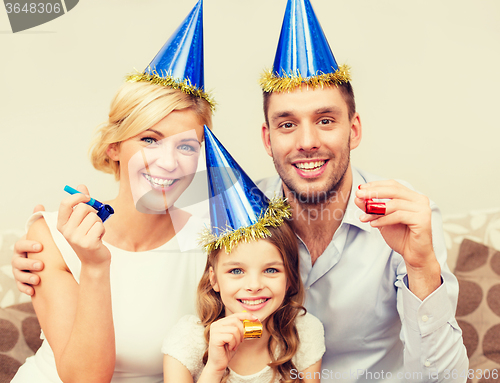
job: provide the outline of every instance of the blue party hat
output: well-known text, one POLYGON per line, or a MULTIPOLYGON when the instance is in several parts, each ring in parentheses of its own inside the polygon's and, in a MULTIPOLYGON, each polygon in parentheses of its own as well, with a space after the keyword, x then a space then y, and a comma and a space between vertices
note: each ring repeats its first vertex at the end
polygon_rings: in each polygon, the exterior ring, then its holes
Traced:
POLYGON ((145 81, 182 90, 183 92, 203 98, 214 108, 215 104, 208 94, 205 92, 204 83, 204 61, 203 38, 203 1, 199 0, 195 6, 178 28, 156 55, 142 74, 134 74, 127 77, 129 82, 145 81))
POLYGON ((282 224, 285 218, 291 218, 290 208, 286 201, 281 198, 268 199, 243 170, 209 129, 205 125, 205 144, 207 175, 209 188, 211 227, 203 233, 201 242, 208 252, 223 247, 229 253, 235 245, 242 241, 257 240, 271 235, 267 227, 271 226, 276 227, 282 224))
POLYGON ((338 66, 331 49, 309 0, 288 0, 277 50, 272 71, 267 71, 261 78, 262 89, 266 92, 277 92, 290 91, 304 84, 315 87, 350 82, 349 68, 345 66, 338 66))

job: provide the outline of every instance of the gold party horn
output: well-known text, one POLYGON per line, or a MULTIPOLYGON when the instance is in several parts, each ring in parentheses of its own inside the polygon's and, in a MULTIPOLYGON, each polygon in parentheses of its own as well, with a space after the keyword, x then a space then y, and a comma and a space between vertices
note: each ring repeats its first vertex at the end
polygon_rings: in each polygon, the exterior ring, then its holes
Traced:
MULTIPOLYGON (((244 333, 243 336, 244 339, 256 339, 261 337, 263 328, 262 323, 259 321, 243 320, 244 333)), ((242 311, 245 312, 247 311, 242 311)))

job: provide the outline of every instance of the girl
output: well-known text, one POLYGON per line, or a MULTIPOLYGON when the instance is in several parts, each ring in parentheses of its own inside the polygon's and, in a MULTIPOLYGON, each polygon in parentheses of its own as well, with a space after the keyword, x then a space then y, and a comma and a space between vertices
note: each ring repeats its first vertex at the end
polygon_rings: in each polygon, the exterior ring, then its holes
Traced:
POLYGON ((191 316, 183 317, 166 339, 163 345, 165 382, 278 382, 319 382, 319 372, 321 368, 321 358, 325 350, 322 324, 302 307, 304 292, 298 269, 297 239, 287 222, 279 227, 270 229, 271 236, 265 239, 241 243, 229 254, 223 249, 214 250, 209 254, 206 267, 198 288, 198 318, 191 316), (243 332, 242 320, 254 320, 258 318, 264 326, 261 339, 242 340, 243 332))
POLYGON ((304 290, 300 277, 297 239, 285 218, 290 218, 289 205, 281 199, 268 200, 244 172, 208 129, 205 129, 205 143, 211 200, 211 230, 206 230, 203 239, 208 255, 206 266, 198 288, 197 308, 199 317, 186 316, 173 328, 163 345, 165 382, 205 383, 216 382, 319 382, 322 355, 325 351, 323 327, 319 320, 306 312, 303 306, 304 290), (264 327, 260 339, 243 340, 244 320, 259 320, 264 327))

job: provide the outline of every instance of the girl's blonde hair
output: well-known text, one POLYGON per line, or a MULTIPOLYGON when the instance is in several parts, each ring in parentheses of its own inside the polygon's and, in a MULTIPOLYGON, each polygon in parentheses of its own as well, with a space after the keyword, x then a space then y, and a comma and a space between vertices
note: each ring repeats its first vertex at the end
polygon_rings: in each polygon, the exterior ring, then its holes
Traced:
MULTIPOLYGON (((288 222, 286 220, 280 227, 267 227, 272 235, 264 240, 268 241, 276 247, 282 256, 287 283, 287 289, 284 300, 280 306, 268 319, 266 323, 266 329, 270 334, 268 349, 271 360, 270 366, 275 374, 279 374, 282 382, 302 382, 299 378, 294 379, 290 378, 290 371, 297 369, 291 359, 298 350, 299 339, 294 319, 301 313, 305 314, 306 310, 303 306, 305 293, 299 270, 299 259, 297 239, 288 222)), ((219 292, 213 290, 210 280, 210 267, 215 268, 217 264, 218 255, 222 250, 218 249, 209 253, 205 270, 198 287, 197 302, 197 310, 202 323, 205 327, 205 339, 208 345, 210 325, 214 322, 225 317, 225 308, 219 292)), ((206 364, 208 359, 208 348, 203 357, 203 363, 206 364)), ((228 369, 221 382, 225 382, 228 377, 228 369)))
POLYGON ((106 153, 110 144, 122 142, 141 133, 156 124, 173 111, 191 109, 198 115, 200 123, 211 127, 211 118, 212 112, 210 106, 206 100, 197 97, 172 88, 153 84, 146 82, 125 82, 117 92, 111 103, 108 121, 97 130, 90 147, 90 158, 94 167, 98 170, 115 175, 116 180, 120 180, 119 163, 111 159, 106 153))

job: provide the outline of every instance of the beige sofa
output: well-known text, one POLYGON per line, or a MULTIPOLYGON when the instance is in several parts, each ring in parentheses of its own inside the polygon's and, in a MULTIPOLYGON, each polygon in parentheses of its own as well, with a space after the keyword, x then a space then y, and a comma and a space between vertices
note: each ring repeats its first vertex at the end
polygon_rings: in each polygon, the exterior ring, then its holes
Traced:
MULTIPOLYGON (((461 287, 457 311, 457 318, 461 327, 470 360, 470 368, 474 370, 468 381, 473 383, 500 382, 500 377, 494 373, 500 374, 500 252, 494 249, 500 250, 500 208, 444 217, 443 223, 448 254, 448 264, 458 277, 461 287)), ((10 261, 12 254, 13 245, 18 238, 24 234, 20 231, 0 231, 0 383, 9 382, 26 357, 32 355, 41 344, 39 337, 40 329, 29 298, 18 291, 11 273, 10 261)))

